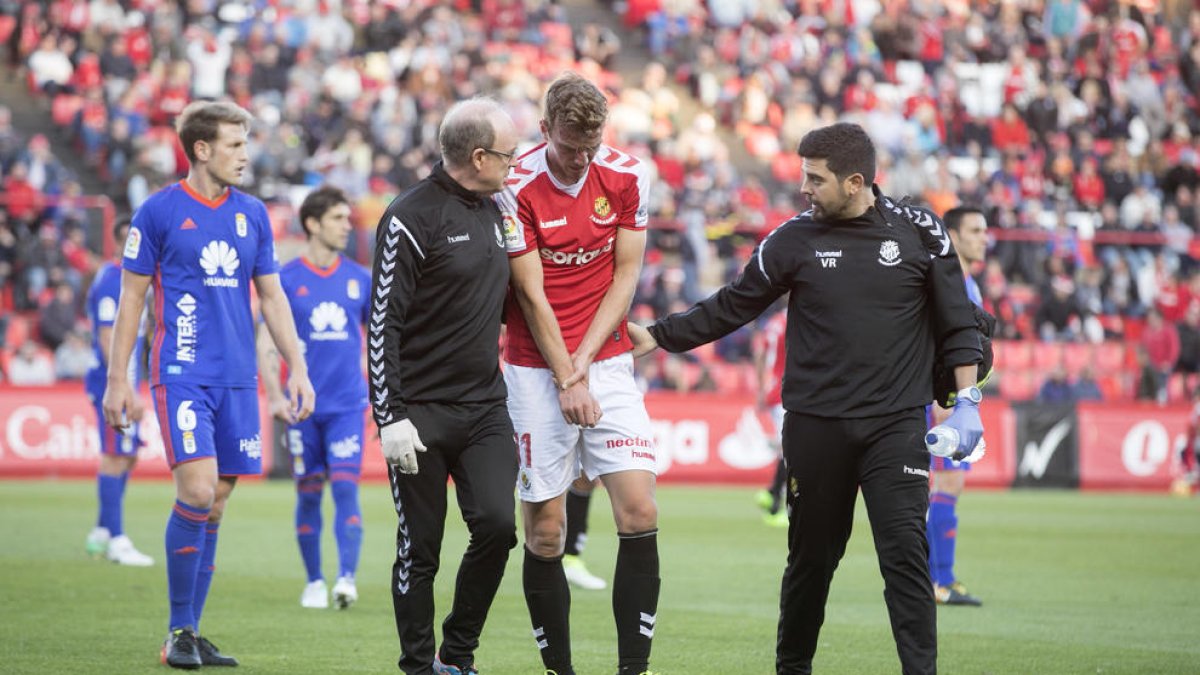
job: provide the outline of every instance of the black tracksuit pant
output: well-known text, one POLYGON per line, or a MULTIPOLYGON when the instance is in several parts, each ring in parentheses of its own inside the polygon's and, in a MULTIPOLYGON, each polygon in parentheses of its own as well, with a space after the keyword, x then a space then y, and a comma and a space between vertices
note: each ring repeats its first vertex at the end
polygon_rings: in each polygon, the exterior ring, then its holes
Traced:
POLYGON ((389 472, 397 516, 397 556, 393 567, 392 588, 395 619, 401 645, 400 670, 409 675, 430 675, 435 654, 433 581, 438 570, 447 506, 447 477, 453 477, 459 506, 470 533, 470 542, 459 567, 452 609, 443 624, 443 643, 439 652, 445 663, 466 666, 472 664, 483 625, 503 575, 510 550, 516 545, 514 489, 518 466, 513 430, 505 401, 475 404, 409 404, 408 413, 428 451, 417 453, 419 473, 408 476, 390 468, 389 472))
POLYGON ((777 675, 808 674, 811 668, 832 577, 843 555, 851 530, 857 491, 861 488, 867 508, 884 585, 884 596, 904 675, 933 675, 936 671, 936 607, 927 565, 926 516, 928 504, 929 456, 922 442, 926 426, 924 409, 918 408, 878 417, 853 419, 822 418, 787 412, 783 427, 783 448, 788 470, 787 502, 790 512, 788 561, 782 584, 777 649, 777 675))

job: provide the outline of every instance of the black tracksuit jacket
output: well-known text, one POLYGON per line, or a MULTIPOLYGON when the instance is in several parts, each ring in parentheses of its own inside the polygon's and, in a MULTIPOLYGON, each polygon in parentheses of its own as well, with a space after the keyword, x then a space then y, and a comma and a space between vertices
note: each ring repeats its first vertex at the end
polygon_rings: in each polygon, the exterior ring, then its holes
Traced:
POLYGON ((945 365, 950 368, 981 362, 980 342, 958 259, 942 222, 929 211, 893 202, 875 190, 876 204, 859 218, 827 223, 814 221, 806 211, 773 230, 758 246, 739 278, 685 312, 667 316, 648 328, 661 347, 671 352, 682 352, 722 337, 755 318, 780 296, 790 291, 786 339, 787 355, 781 395, 785 410, 834 419, 871 417, 926 405, 932 400, 932 368, 936 344, 942 344, 945 365))
POLYGON ((498 346, 502 312, 509 279, 509 265, 503 238, 501 212, 490 197, 483 197, 457 184, 438 162, 430 175, 392 201, 378 224, 372 280, 372 308, 368 330, 368 375, 373 415, 379 427, 406 418, 408 403, 471 403, 506 400, 506 390, 499 367, 498 346))

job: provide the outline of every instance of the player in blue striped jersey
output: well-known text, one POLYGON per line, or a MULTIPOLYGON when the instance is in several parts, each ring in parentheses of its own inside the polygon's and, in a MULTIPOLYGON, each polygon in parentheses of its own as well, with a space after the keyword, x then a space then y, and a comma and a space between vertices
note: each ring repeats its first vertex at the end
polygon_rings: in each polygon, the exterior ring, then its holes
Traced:
MULTIPOLYGON (((363 371, 363 329, 369 313, 371 280, 370 271, 342 255, 352 231, 349 201, 339 189, 324 186, 308 194, 298 213, 308 241, 304 254, 283 266, 279 276, 291 308, 319 405, 309 419, 289 425, 287 435, 297 492, 295 523, 297 539, 308 582, 301 596, 302 607, 328 608, 329 594, 321 569, 322 498, 325 482, 329 481, 335 509, 335 537, 339 554, 338 575, 332 592, 337 607, 343 609, 357 601, 355 577, 363 533, 357 486, 361 471, 367 387, 363 371)), ((288 403, 281 386, 279 360, 267 332, 260 330, 259 360, 273 415, 288 423, 288 403)))
POLYGON ((165 533, 170 620, 161 660, 175 668, 194 669, 204 665, 238 665, 199 634, 199 623, 213 574, 218 526, 238 476, 261 474, 261 433, 258 416, 255 332, 250 303, 250 284, 256 287, 264 320, 291 369, 287 385, 292 419, 300 421, 312 413, 314 398, 287 301, 280 284, 271 228, 263 202, 236 189, 248 166, 247 140, 251 115, 228 102, 196 102, 183 109, 177 121, 179 137, 191 166, 186 178, 155 193, 136 211, 124 251, 121 297, 114 326, 104 410, 107 424, 122 430, 141 417, 141 405, 125 377, 147 291, 153 281, 156 324, 150 357, 152 395, 176 489, 176 500, 165 533))
MULTIPOLYGON (((123 530, 123 506, 125 489, 130 474, 136 463, 141 445, 137 424, 123 434, 105 424, 101 404, 106 386, 108 352, 121 289, 121 271, 119 263, 106 262, 98 270, 88 291, 86 308, 92 332, 93 366, 85 376, 85 391, 97 414, 100 445, 100 457, 97 475, 98 513, 97 523, 87 537, 85 550, 94 557, 102 556, 116 563, 131 566, 151 566, 153 558, 137 550, 123 530)), ((127 373, 133 388, 137 387, 143 331, 140 323, 137 339, 127 373)), ((127 217, 117 220, 112 231, 117 246, 122 249, 131 224, 127 217)))
MULTIPOLYGON (((929 549, 930 574, 935 588, 935 599, 939 604, 973 606, 982 605, 981 601, 970 593, 954 574, 958 520, 956 506, 965 484, 965 473, 970 470, 970 462, 932 456, 931 461, 931 490, 926 532, 929 549)), ((975 207, 961 206, 948 210, 943 219, 964 273, 964 280, 968 298, 975 304, 982 307, 983 299, 979 286, 970 274, 971 264, 984 261, 987 244, 987 223, 983 212, 975 207)), ((950 412, 934 404, 933 411, 934 422, 939 423, 949 416, 950 412)))

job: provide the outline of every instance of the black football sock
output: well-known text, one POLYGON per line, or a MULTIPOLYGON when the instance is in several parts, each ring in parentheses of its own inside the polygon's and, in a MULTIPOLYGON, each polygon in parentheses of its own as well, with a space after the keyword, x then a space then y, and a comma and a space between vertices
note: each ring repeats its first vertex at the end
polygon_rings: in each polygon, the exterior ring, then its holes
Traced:
POLYGON ((523 569, 523 586, 533 628, 534 636, 546 669, 554 671, 558 675, 574 675, 571 662, 570 634, 569 627, 570 593, 562 564, 562 557, 546 558, 535 555, 526 547, 523 569))
POLYGON ((657 618, 657 609, 660 587, 657 529, 644 532, 618 534, 619 546, 613 584, 612 601, 618 641, 619 675, 638 674, 647 670, 657 618))
POLYGON ((591 498, 591 492, 580 494, 569 488, 566 497, 566 528, 565 555, 580 555, 586 542, 588 525, 588 516, 591 498))

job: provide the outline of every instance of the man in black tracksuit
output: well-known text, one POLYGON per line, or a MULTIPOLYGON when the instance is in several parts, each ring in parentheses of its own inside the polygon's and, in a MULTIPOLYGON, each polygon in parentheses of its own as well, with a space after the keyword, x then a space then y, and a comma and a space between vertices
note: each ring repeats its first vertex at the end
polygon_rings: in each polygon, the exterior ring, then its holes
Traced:
POLYGON ((379 222, 373 274, 372 309, 368 335, 371 404, 389 471, 398 520, 397 552, 392 579, 395 618, 401 645, 400 669, 410 675, 471 673, 482 627, 504 571, 510 549, 516 545, 513 488, 518 470, 513 430, 506 405, 506 390, 499 366, 498 341, 509 270, 502 232, 502 215, 490 196, 503 188, 519 137, 509 116, 493 102, 474 98, 454 106, 445 116, 439 135, 443 157, 431 174, 393 201, 379 222), (435 651, 433 581, 438 568, 446 511, 447 476, 453 476, 459 505, 470 532, 470 543, 459 567, 453 606, 443 625, 443 645, 435 651))
MULTIPOLYGON (((926 560, 925 520, 928 502, 929 455, 923 443, 926 405, 931 402, 934 353, 938 345, 961 390, 974 387, 981 346, 957 258, 939 221, 926 211, 894 204, 874 188, 874 146, 859 126, 848 123, 811 131, 799 146, 805 167, 804 191, 814 208, 786 222, 765 238, 738 279, 687 311, 663 318, 637 338, 676 353, 715 340, 752 320, 789 290, 786 363, 782 398, 786 413, 782 440, 788 475, 789 555, 782 586, 777 651, 778 674, 810 673, 829 586, 850 534, 857 491, 861 487, 870 517, 893 633, 905 675, 936 673, 936 608, 926 560)), ((961 447, 972 450, 981 433, 976 401, 963 402, 950 424, 964 435, 961 447)))

